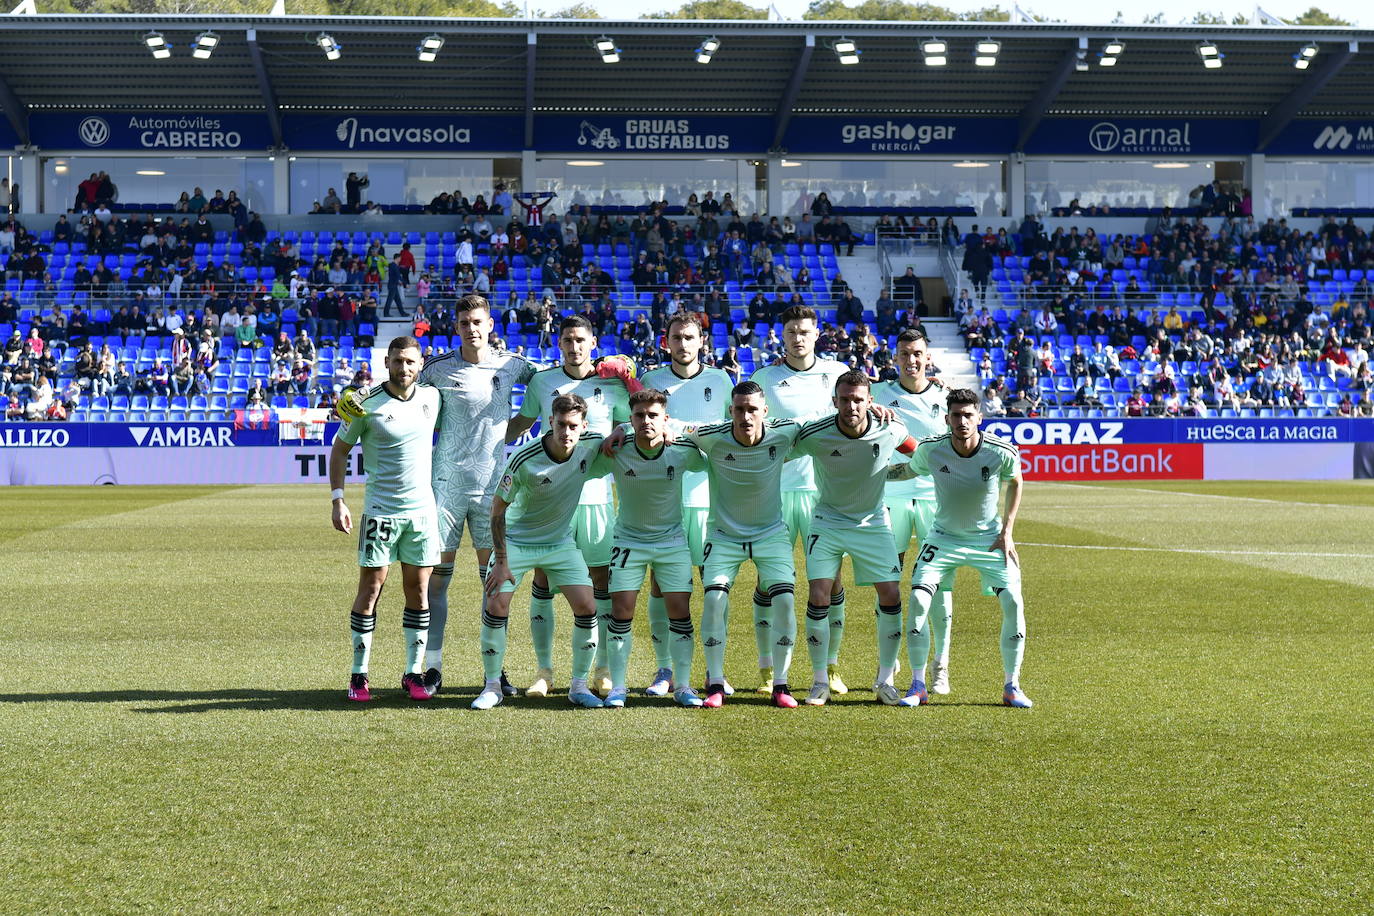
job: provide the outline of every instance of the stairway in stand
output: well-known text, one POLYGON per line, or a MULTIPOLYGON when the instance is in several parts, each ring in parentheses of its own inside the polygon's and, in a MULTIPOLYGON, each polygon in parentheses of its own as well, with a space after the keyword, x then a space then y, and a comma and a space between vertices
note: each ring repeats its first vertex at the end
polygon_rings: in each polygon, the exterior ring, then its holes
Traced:
POLYGON ((923 319, 923 325, 928 336, 932 360, 939 370, 938 377, 948 388, 970 388, 981 393, 981 388, 976 372, 964 344, 963 338, 959 335, 957 321, 946 318, 923 319))

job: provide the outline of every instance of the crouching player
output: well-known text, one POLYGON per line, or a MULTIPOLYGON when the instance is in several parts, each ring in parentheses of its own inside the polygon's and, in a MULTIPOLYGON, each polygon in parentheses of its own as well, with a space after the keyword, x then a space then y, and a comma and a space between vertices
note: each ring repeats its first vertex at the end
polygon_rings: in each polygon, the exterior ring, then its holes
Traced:
POLYGON ((651 566, 666 609, 674 699, 684 707, 700 707, 703 702, 691 687, 691 668, 695 642, 691 618, 692 562, 680 511, 684 474, 706 467, 700 451, 689 443, 666 443, 667 397, 661 390, 644 389, 629 397, 633 437, 606 459, 618 485, 619 509, 613 532, 610 568, 610 583, 613 617, 609 624, 607 651, 612 687, 605 701, 608 707, 623 707, 627 696, 626 675, 632 642, 631 626, 640 589, 651 566))
POLYGON ((401 686, 414 701, 429 700, 433 694, 421 675, 429 625, 427 587, 432 569, 440 557, 440 543, 436 505, 430 484, 432 441, 441 403, 437 389, 416 384, 423 360, 418 342, 409 336, 392 339, 387 352, 388 379, 377 387, 364 391, 348 410, 348 423, 341 427, 334 440, 329 463, 333 525, 339 532, 352 533, 353 519, 343 497, 348 457, 353 446, 361 441, 367 476, 363 514, 359 520, 359 584, 350 617, 353 648, 353 662, 348 699, 365 703, 371 698, 368 670, 377 602, 393 560, 401 563, 405 604, 403 620, 407 659, 401 686))
MULTIPOLYGON (((954 389, 947 396, 949 433, 921 441, 908 466, 911 472, 933 478, 938 506, 934 521, 920 548, 914 572, 909 612, 913 629, 925 630, 933 599, 942 581, 962 565, 977 569, 1002 606, 1001 651, 1004 668, 1003 704, 1024 709, 1033 705, 1018 684, 1026 633, 1019 562, 1012 534, 1021 498, 1022 481, 1018 451, 1013 444, 979 430, 981 419, 978 393, 968 389, 954 389), (1006 485, 1005 506, 999 510, 999 498, 1004 481, 1006 485)), ((928 647, 913 640, 907 643, 914 675, 910 689, 901 702, 905 706, 917 706, 929 702, 922 676, 928 647)))
POLYGON ((578 395, 555 396, 549 414, 549 429, 542 437, 511 456, 493 499, 491 525, 493 560, 486 582, 487 607, 482 614, 480 644, 485 688, 471 704, 473 709, 488 710, 502 702, 501 674, 507 646, 507 625, 511 599, 524 575, 537 568, 544 572, 551 586, 560 588, 575 614, 572 638, 572 678, 568 698, 575 705, 596 709, 605 705, 588 687, 587 681, 598 644, 596 609, 591 580, 584 557, 568 534, 584 483, 592 475, 603 439, 602 435, 585 432, 588 403, 578 395), (514 507, 508 530, 507 512, 514 507))

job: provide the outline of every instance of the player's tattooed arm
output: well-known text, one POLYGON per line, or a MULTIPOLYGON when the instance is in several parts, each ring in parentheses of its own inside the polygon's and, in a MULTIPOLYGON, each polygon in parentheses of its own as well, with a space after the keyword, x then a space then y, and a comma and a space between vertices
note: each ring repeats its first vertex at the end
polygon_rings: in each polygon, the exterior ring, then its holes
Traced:
POLYGON ((509 504, 497 494, 492 501, 491 534, 493 547, 491 557, 491 564, 485 585, 486 595, 495 595, 505 581, 515 582, 508 564, 506 538, 506 513, 509 504))
POLYGON ((904 462, 900 464, 889 465, 886 474, 886 480, 891 481, 896 481, 913 479, 919 475, 911 468, 909 464, 904 462))
POLYGON ((505 442, 508 444, 515 442, 529 430, 537 418, 523 416, 517 414, 509 419, 505 431, 505 442))

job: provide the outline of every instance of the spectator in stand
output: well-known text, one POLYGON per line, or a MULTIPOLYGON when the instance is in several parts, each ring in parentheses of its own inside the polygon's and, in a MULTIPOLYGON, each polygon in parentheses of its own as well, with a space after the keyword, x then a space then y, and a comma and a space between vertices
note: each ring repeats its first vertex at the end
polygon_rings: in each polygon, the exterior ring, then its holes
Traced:
POLYGON ((351 171, 345 181, 345 189, 347 200, 347 213, 359 213, 360 207, 362 190, 370 185, 370 180, 366 174, 361 176, 356 172, 351 171))

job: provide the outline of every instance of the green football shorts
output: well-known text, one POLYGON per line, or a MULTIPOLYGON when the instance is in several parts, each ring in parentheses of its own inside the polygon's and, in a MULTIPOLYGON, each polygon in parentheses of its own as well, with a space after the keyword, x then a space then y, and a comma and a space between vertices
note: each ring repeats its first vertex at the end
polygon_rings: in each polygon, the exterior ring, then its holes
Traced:
POLYGON ((779 531, 759 540, 744 542, 729 540, 714 530, 704 548, 705 561, 703 579, 704 584, 732 586, 740 568, 746 561, 752 561, 756 569, 759 584, 765 587, 777 584, 795 585, 795 570, 791 540, 785 531, 779 531))
POLYGON ((581 552, 571 543, 544 545, 507 543, 507 561, 514 581, 502 583, 501 592, 512 592, 518 587, 525 575, 535 569, 541 569, 545 574, 552 589, 567 586, 591 586, 591 581, 586 563, 581 552))
POLYGON ((868 586, 878 582, 899 582, 902 574, 890 529, 883 527, 843 529, 816 529, 805 539, 807 579, 834 579, 839 575, 843 558, 847 553, 851 560, 855 585, 868 586))
POLYGON ((668 541, 649 543, 626 540, 615 540, 610 557, 610 592, 639 591, 650 567, 661 592, 691 592, 693 588, 692 564, 685 538, 679 536, 668 541))
POLYGON ((433 566, 440 562, 441 542, 437 517, 434 513, 422 512, 398 516, 380 517, 364 514, 358 521, 358 561, 360 567, 375 568, 390 566, 394 562, 420 567, 433 566))

